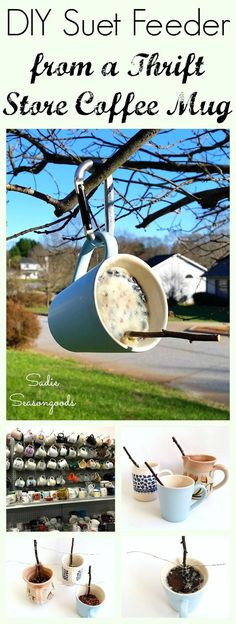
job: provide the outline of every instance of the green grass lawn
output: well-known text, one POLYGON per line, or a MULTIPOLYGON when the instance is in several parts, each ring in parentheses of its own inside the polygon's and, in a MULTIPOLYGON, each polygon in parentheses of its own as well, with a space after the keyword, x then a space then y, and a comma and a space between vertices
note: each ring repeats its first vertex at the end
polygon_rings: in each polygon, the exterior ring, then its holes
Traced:
POLYGON ((30 306, 32 307, 28 307, 27 309, 35 314, 42 315, 48 315, 48 307, 46 306, 30 306))
POLYGON ((7 419, 35 419, 108 420, 170 420, 227 420, 229 416, 227 409, 208 405, 200 401, 191 399, 183 392, 167 388, 158 384, 109 373, 81 365, 70 359, 61 359, 38 354, 28 351, 20 351, 8 350, 8 359, 7 419), (32 402, 36 401, 53 402, 66 401, 68 395, 77 404, 73 407, 57 406, 14 406, 10 398, 15 392, 25 396, 17 396, 18 401, 32 402), (48 374, 59 383, 59 387, 30 387, 26 375, 36 373, 42 377, 36 377, 45 383, 48 374))
MULTIPOLYGON (((229 323, 229 308, 226 306, 197 305, 194 304, 176 305, 171 306, 171 310, 178 316, 179 316, 184 320, 194 322, 198 322, 203 321, 229 323)), ((168 320, 175 321, 177 318, 171 316, 168 320)))
MULTIPOLYGON (((229 308, 222 306, 199 305, 189 304, 183 304, 179 305, 171 306, 171 310, 178 316, 180 316, 183 320, 195 322, 204 321, 210 321, 228 323, 229 321, 229 308)), ((48 315, 48 310, 47 306, 33 306, 27 309, 31 311, 36 314, 44 315, 48 315)), ((176 317, 169 316, 169 321, 176 321, 176 317)))

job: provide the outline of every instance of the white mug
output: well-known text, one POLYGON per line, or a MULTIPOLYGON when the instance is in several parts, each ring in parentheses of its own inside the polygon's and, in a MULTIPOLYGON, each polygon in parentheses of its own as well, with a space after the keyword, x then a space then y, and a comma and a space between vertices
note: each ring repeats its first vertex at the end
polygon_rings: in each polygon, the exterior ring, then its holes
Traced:
POLYGON ((59 459, 57 463, 57 467, 60 469, 63 469, 68 468, 68 464, 65 458, 60 458, 62 459, 59 459))
POLYGON ((25 485, 25 482, 23 478, 19 477, 15 482, 15 487, 18 488, 23 489, 25 485))
POLYGON ((105 487, 101 487, 100 489, 101 497, 106 497, 107 495, 107 488, 105 487))
MULTIPOLYGON (((13 466, 16 470, 20 471, 23 470, 24 466, 24 462, 22 458, 20 457, 16 457, 13 462, 13 466)), ((8 459, 7 462, 9 461, 8 459)), ((10 465, 10 462, 9 463, 10 465)))
POLYGON ((57 446, 51 445, 53 446, 50 446, 47 453, 49 457, 56 458, 58 455, 58 451, 56 447, 57 446))
POLYGON ((79 499, 85 499, 86 497, 86 495, 87 493, 85 489, 80 489, 78 493, 79 499))
POLYGON ((73 432, 67 437, 67 441, 72 444, 75 444, 77 441, 77 436, 75 432, 73 432))
POLYGON ((15 446, 15 452, 20 453, 18 454, 23 454, 24 450, 24 445, 19 441, 18 441, 15 446))
POLYGON ((45 486, 47 483, 47 479, 45 475, 40 475, 37 480, 37 485, 41 486, 45 486))
POLYGON ((41 471, 45 471, 46 467, 46 462, 42 459, 40 459, 37 463, 36 469, 41 471))
POLYGON ((93 532, 94 530, 94 532, 96 531, 97 533, 98 529, 98 528, 100 524, 100 522, 99 521, 95 519, 91 519, 89 523, 89 530, 93 532))
MULTIPOLYGON (((157 498, 158 484, 156 479, 151 473, 145 464, 144 464, 137 467, 133 465, 132 468, 133 494, 135 499, 141 501, 146 502, 154 500, 157 498)), ((171 470, 167 469, 159 470, 159 463, 155 461, 148 461, 154 472, 159 476, 166 474, 172 475, 173 474, 171 470)))
POLYGON ((44 458, 46 455, 47 454, 45 449, 43 445, 42 445, 38 447, 35 453, 35 457, 38 458, 44 458))
MULTIPOLYGON (((98 232, 94 241, 86 240, 79 256, 72 284, 60 292, 51 303, 48 314, 48 320, 49 328, 55 340, 64 348, 70 351, 89 352, 140 352, 149 350, 159 343, 160 338, 144 338, 140 342, 127 345, 115 338, 105 325, 98 307, 97 298, 97 285, 100 275, 110 268, 120 267, 126 269, 133 278, 135 278, 147 297, 149 316, 149 331, 159 331, 166 327, 168 318, 168 309, 166 297, 160 282, 151 269, 143 260, 129 254, 119 254, 116 239, 109 234, 98 232), (86 273, 93 250, 98 247, 105 247, 105 259, 99 264, 86 273)), ((119 292, 117 292, 117 301, 119 298, 119 292)))
POLYGON ((25 492, 22 492, 22 494, 21 499, 22 503, 26 504, 30 502, 31 500, 29 493, 25 492))
POLYGON ((54 432, 53 430, 45 439, 45 443, 47 446, 52 445, 55 443, 57 437, 55 433, 54 432))
POLYGON ((35 470, 36 468, 36 463, 34 459, 32 458, 30 458, 26 460, 25 465, 25 470, 35 470))
POLYGON ((47 484, 49 486, 55 486, 56 484, 56 480, 54 476, 50 476, 48 479, 47 484))
POLYGON ((33 442, 35 437, 31 430, 28 430, 24 436, 24 441, 27 445, 28 444, 33 442))
POLYGON ((75 458, 77 454, 75 449, 72 447, 70 447, 68 453, 68 457, 71 458, 75 458))
POLYGON ((16 492, 12 492, 8 494, 7 493, 6 499, 6 503, 7 505, 11 504, 15 504, 17 500, 17 496, 16 492))
POLYGON ((57 466, 57 464, 55 460, 56 459, 51 458, 47 463, 47 467, 48 469, 52 469, 56 470, 57 466))
POLYGON ((67 585, 72 585, 79 584, 83 572, 84 564, 84 560, 82 556, 77 554, 73 554, 72 566, 69 565, 70 559, 70 555, 67 554, 62 557, 62 576, 63 582, 67 585))
POLYGON ((62 444, 60 448, 60 452, 59 453, 61 457, 65 457, 67 454, 67 448, 66 446, 62 444))

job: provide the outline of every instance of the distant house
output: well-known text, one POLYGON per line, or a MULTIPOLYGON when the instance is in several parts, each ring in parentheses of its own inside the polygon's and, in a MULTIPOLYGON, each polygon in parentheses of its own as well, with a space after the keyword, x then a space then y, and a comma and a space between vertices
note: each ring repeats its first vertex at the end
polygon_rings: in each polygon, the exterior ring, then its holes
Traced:
POLYGON ((29 258, 21 258, 19 268, 20 266, 20 278, 24 280, 30 279, 33 280, 38 280, 42 274, 42 271, 43 273, 45 267, 29 258))
POLYGON ((193 299, 193 295, 197 292, 206 292, 206 274, 207 268, 178 253, 175 254, 165 254, 157 255, 149 259, 147 262, 152 269, 154 273, 160 280, 168 298, 172 297, 179 301, 183 301, 191 303, 193 299))
POLYGON ((229 271, 230 256, 228 255, 218 261, 207 271, 206 276, 206 289, 208 293, 213 294, 223 299, 229 299, 229 292, 230 288, 229 281, 230 280, 229 271))

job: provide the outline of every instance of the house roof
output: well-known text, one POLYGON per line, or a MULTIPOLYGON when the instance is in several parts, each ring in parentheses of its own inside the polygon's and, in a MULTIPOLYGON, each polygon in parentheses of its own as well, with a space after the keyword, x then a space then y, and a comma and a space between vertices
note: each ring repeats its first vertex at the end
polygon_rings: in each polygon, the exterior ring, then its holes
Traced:
POLYGON ((177 257, 181 259, 189 264, 194 266, 205 272, 206 271, 206 267, 198 263, 191 259, 186 257, 179 253, 175 253, 177 254, 161 254, 154 256, 147 260, 147 264, 151 267, 154 267, 168 259, 172 257, 177 257))
POLYGON ((173 256, 175 254, 159 254, 161 255, 156 255, 152 257, 146 261, 149 266, 152 267, 153 267, 159 264, 159 263, 163 262, 167 259, 173 256))
POLYGON ((222 258, 213 265, 206 273, 207 278, 229 278, 229 255, 228 255, 223 258, 222 258))

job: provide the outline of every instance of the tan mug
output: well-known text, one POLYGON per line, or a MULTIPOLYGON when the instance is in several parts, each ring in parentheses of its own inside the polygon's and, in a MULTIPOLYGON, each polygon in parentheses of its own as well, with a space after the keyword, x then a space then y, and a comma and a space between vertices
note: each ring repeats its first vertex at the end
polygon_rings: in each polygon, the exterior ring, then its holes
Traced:
POLYGON ((224 485, 228 479, 229 473, 227 469, 224 465, 216 463, 217 459, 213 456, 201 454, 197 455, 186 455, 182 457, 183 461, 183 473, 188 476, 192 478, 195 482, 205 486, 208 496, 212 490, 216 490, 224 485), (218 483, 214 486, 214 475, 217 470, 223 472, 223 479, 218 483))

